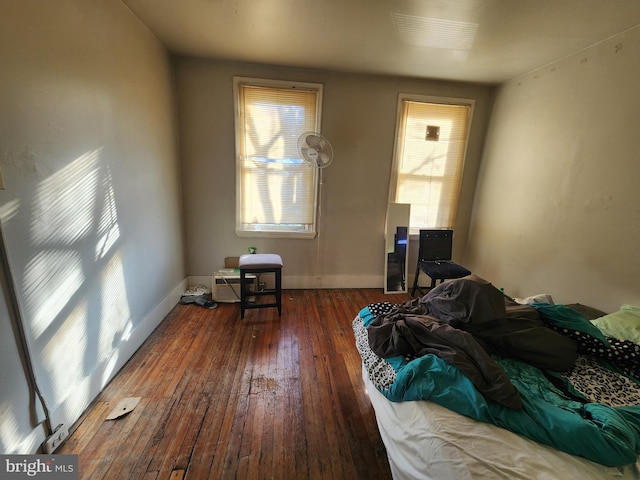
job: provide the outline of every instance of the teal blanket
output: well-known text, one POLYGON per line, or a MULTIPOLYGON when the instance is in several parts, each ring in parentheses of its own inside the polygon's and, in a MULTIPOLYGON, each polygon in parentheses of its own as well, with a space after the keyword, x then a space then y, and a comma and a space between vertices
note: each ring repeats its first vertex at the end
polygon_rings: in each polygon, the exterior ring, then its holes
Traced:
MULTIPOLYGON (((466 416, 485 422, 494 424, 559 450, 609 466, 622 466, 635 463, 640 452, 640 405, 614 407, 596 403, 567 394, 555 387, 542 371, 526 363, 497 357, 492 357, 507 373, 511 381, 522 397, 523 410, 509 409, 485 398, 461 371, 433 354, 429 354, 409 361, 401 357, 381 359, 368 349, 366 327, 376 318, 367 306, 360 313, 353 323, 357 346, 370 377, 380 392, 390 400, 396 402, 426 399, 466 416)), ((546 310, 545 315, 554 316, 556 323, 562 325, 564 312, 561 308, 558 316, 546 310)), ((566 391, 572 391, 571 385, 566 385, 566 391)), ((558 377, 559 381, 568 382, 563 377, 558 377)))

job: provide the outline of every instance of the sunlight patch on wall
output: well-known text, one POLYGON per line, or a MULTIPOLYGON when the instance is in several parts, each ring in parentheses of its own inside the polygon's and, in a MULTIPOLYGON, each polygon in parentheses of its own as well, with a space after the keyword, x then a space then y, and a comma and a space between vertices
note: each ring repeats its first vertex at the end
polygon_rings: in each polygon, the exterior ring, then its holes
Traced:
POLYGON ((95 216, 99 169, 99 161, 102 147, 85 153, 39 184, 33 199, 30 227, 30 241, 36 252, 25 267, 24 282, 27 313, 31 319, 30 324, 34 338, 40 337, 47 329, 69 302, 85 281, 83 248, 81 242, 91 235, 95 227, 95 216))
POLYGON ((116 253, 105 268, 102 274, 100 325, 98 344, 98 361, 106 360, 119 345, 124 340, 123 336, 128 329, 127 326, 130 322, 131 313, 128 306, 123 267, 120 255, 116 253))
POLYGON ((99 171, 98 163, 101 147, 83 155, 39 184, 33 202, 33 209, 31 223, 31 241, 35 247, 46 244, 59 244, 68 245, 86 236, 91 230, 94 224, 96 193, 99 171))
POLYGON ((89 306, 85 300, 77 305, 47 342, 42 351, 43 366, 47 369, 47 376, 51 383, 53 397, 50 401, 52 407, 58 405, 71 393, 77 396, 77 391, 69 387, 80 385, 87 375, 84 368, 87 361, 87 350, 89 306))
MULTIPOLYGON (((121 236, 113 180, 108 164, 101 159, 102 147, 87 152, 38 184, 31 204, 30 241, 33 253, 24 267, 23 291, 26 325, 38 345, 42 367, 51 390, 46 396, 50 407, 54 411, 63 405, 68 418, 75 418, 87 405, 101 380, 108 380, 118 366, 121 345, 132 335, 133 327, 127 294, 123 262, 117 248, 121 236)), ((13 216, 18 209, 17 204, 5 206, 0 212, 3 218, 13 216)))
POLYGON ((72 297, 80 288, 85 280, 82 258, 78 251, 71 249, 50 249, 39 251, 26 265, 24 278, 25 284, 25 297, 27 301, 26 310, 31 320, 30 325, 32 334, 35 339, 40 337, 69 302, 72 297))
POLYGON ((120 237, 120 232, 117 220, 117 215, 115 197, 114 193, 111 172, 107 167, 107 173, 103 180, 103 184, 104 196, 102 206, 102 211, 98 222, 97 229, 96 256, 96 260, 103 258, 111 249, 120 237))
POLYGON ((0 207, 0 221, 4 224, 8 222, 17 215, 20 207, 20 199, 16 199, 6 203, 0 207))

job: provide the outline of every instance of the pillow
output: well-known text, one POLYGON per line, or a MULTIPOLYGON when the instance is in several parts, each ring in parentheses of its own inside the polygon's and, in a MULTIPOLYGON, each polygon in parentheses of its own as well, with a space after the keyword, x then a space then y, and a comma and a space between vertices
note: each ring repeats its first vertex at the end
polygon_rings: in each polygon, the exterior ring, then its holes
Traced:
POLYGON ((542 293, 544 294, 539 294, 531 296, 524 298, 513 298, 516 303, 527 305, 531 305, 534 303, 542 303, 547 304, 554 305, 554 302, 550 294, 546 294, 542 293))
POLYGON ((574 303, 572 304, 567 304, 567 308, 568 307, 578 312, 582 315, 589 320, 593 320, 607 315, 607 312, 605 312, 596 308, 585 305, 578 303, 574 303))
POLYGON ((640 344, 640 308, 628 305, 622 305, 618 311, 604 316, 591 321, 604 335, 615 338, 619 340, 626 340, 640 344))

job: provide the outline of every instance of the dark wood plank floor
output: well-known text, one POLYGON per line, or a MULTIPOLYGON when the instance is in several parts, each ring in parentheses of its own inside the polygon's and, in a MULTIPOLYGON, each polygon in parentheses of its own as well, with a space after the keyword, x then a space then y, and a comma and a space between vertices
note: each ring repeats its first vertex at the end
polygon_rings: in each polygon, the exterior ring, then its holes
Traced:
POLYGON ((284 290, 282 316, 278 317, 276 309, 249 310, 241 321, 238 304, 221 304, 213 311, 194 305, 177 305, 74 426, 70 438, 56 453, 79 454, 79 474, 82 479, 339 479, 391 479, 384 448, 376 426, 374 414, 362 383, 360 360, 354 341, 351 323, 357 312, 367 304, 382 301, 401 302, 411 298, 407 295, 385 295, 379 289, 284 290), (128 397, 141 397, 140 403, 132 412, 116 420, 104 420, 118 401, 128 397))

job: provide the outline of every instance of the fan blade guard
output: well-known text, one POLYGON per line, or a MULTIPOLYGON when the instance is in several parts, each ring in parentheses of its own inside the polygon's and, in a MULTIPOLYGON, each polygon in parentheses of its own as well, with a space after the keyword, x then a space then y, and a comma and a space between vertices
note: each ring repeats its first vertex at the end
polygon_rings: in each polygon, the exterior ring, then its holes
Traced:
POLYGON ((303 160, 312 166, 319 168, 323 168, 327 166, 331 163, 333 156, 333 149, 331 143, 324 137, 320 134, 315 132, 306 132, 299 137, 298 142, 298 148, 303 160))

